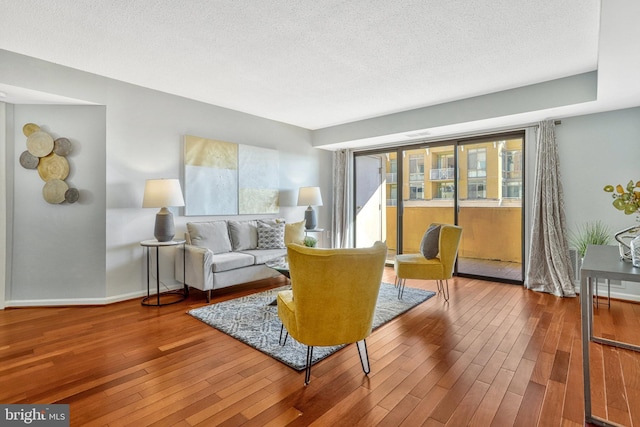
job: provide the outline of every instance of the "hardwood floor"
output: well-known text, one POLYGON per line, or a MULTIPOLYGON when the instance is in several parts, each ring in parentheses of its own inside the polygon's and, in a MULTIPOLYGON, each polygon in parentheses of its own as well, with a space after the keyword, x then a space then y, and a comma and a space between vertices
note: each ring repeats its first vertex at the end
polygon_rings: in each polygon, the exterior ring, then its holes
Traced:
MULTIPOLYGON (((584 426, 579 300, 532 292, 515 285, 456 278, 450 281, 451 298, 448 304, 438 295, 375 331, 367 340, 372 369, 368 377, 362 373, 354 344, 314 366, 310 386, 303 387, 303 375, 184 313, 190 308, 205 304, 204 294, 194 291, 186 301, 168 307, 141 307, 139 299, 102 307, 27 308, 0 310, 0 403, 69 403, 72 426, 197 426, 287 426, 374 426, 494 426, 584 426)), ((592 344, 593 412, 623 425, 640 425, 640 358, 639 354, 592 344)), ((611 310, 601 303, 596 315, 596 333, 640 342, 640 305, 613 301, 611 310)), ((213 302, 284 284, 278 279, 250 289, 215 295, 213 302)), ((435 282, 408 281, 407 285, 435 290, 435 282)), ((394 279, 392 268, 385 271, 385 280, 392 283, 394 279)))

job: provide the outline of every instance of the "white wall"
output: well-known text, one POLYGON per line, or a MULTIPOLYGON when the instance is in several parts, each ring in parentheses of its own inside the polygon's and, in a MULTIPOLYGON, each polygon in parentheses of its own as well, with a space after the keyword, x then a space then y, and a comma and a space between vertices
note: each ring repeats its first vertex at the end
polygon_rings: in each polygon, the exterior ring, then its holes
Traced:
MULTIPOLYGON (((104 253, 103 262, 96 274, 84 277, 64 275, 69 262, 83 262, 83 258, 74 260, 65 255, 53 251, 47 265, 51 271, 35 266, 37 273, 24 271, 26 263, 16 262, 7 286, 7 305, 103 303, 139 296, 146 292, 146 277, 143 252, 139 242, 152 237, 156 209, 141 209, 145 179, 154 178, 182 178, 182 136, 188 134, 278 150, 280 154, 281 215, 290 220, 302 218, 304 207, 295 207, 298 186, 321 185, 324 205, 318 212, 320 226, 329 230, 330 222, 332 167, 332 153, 312 147, 310 131, 292 126, 120 82, 0 50, 0 82, 11 85, 96 103, 106 107, 70 107, 80 111, 100 109, 104 112, 104 141, 90 151, 83 145, 81 153, 72 159, 74 168, 79 171, 89 169, 104 189, 100 195, 96 190, 86 202, 91 206, 90 222, 105 230, 103 235, 93 237, 91 245, 104 253), (68 281, 64 290, 58 285, 52 289, 44 278, 52 275, 65 277, 68 281)), ((63 218, 63 213, 79 211, 86 206, 49 206, 38 194, 29 207, 55 211, 58 229, 54 232, 36 223, 40 218, 28 216, 23 220, 7 222, 15 238, 7 243, 14 247, 9 257, 28 259, 31 248, 21 242, 15 246, 18 239, 33 242, 39 238, 45 248, 58 245, 60 236, 75 233, 76 224, 63 218)), ((50 127, 52 132, 69 135, 85 145, 87 137, 80 131, 86 127, 83 116, 56 115, 53 106, 37 110, 45 114, 34 118, 29 108, 16 106, 23 114, 15 120, 15 141, 9 141, 12 147, 21 144, 22 121, 56 123, 50 127)), ((8 162, 18 165, 9 180, 14 182, 16 197, 8 197, 9 210, 25 206, 21 198, 33 193, 33 188, 24 188, 26 177, 17 162, 20 152, 10 154, 8 162)), ((161 277, 169 286, 174 285, 170 251, 161 258, 161 277)), ((177 233, 184 233, 186 221, 225 217, 184 217, 180 208, 174 211, 177 233)), ((74 185, 81 189, 87 180, 74 177, 74 185)))
MULTIPOLYGON (((635 215, 628 216, 613 207, 610 193, 605 193, 602 188, 608 184, 626 184, 629 180, 640 181, 640 108, 628 109, 562 119, 562 124, 556 127, 556 137, 559 151, 561 178, 565 199, 565 212, 569 229, 575 231, 578 226, 590 221, 600 220, 614 232, 637 223, 635 215)), ((632 299, 640 301, 640 286, 623 281, 623 284, 613 284, 611 288, 612 296, 632 299)), ((601 285, 601 294, 607 289, 601 285)), ((611 244, 615 244, 613 238, 611 244)))
MULTIPOLYGON (((320 226, 328 230, 330 226, 332 168, 331 153, 312 147, 312 132, 307 130, 127 84, 27 57, 0 50, 0 82, 7 84, 88 101, 105 106, 105 143, 86 159, 84 148, 73 160, 75 168, 96 167, 96 177, 104 187, 104 195, 96 194, 92 204, 105 206, 90 222, 104 225, 104 237, 96 237, 95 246, 104 250, 104 279, 99 270, 94 277, 72 278, 63 294, 84 297, 50 302, 70 303, 84 301, 108 302, 140 295, 147 290, 141 241, 152 236, 155 209, 141 209, 144 181, 149 178, 182 177, 182 135, 187 134, 276 149, 280 152, 281 214, 289 220, 303 218, 304 207, 295 206, 298 186, 321 185, 324 204, 318 211, 320 226)), ((556 127, 559 147, 567 223, 570 228, 589 220, 601 219, 615 231, 628 225, 636 219, 623 215, 610 206, 609 194, 602 192, 602 186, 640 179, 640 108, 562 119, 562 125, 556 127)), ((10 249, 17 239, 35 241, 33 227, 40 227, 33 221, 14 221, 13 216, 17 198, 26 197, 33 188, 26 188, 18 162, 19 152, 13 152, 19 141, 7 141, 7 244, 10 249)), ((50 293, 43 272, 27 285, 14 283, 13 276, 24 277, 26 272, 9 272, 6 296, 19 295, 21 300, 7 299, 8 305, 24 305, 50 295, 61 296, 60 288, 50 293)), ((389 133, 394 130, 379 122, 368 131, 362 123, 315 133, 319 140, 328 144, 339 139, 336 133, 362 132, 360 136, 389 133)), ((59 122, 66 127, 62 132, 75 136, 84 125, 81 119, 70 119, 66 117, 59 122)), ((14 119, 11 112, 6 124, 10 135, 19 135, 25 118, 14 119)), ((181 216, 181 210, 175 210, 177 232, 183 232, 187 221, 211 218, 181 216)), ((29 258, 29 251, 19 242, 19 250, 11 249, 6 258, 29 258)), ((37 238, 51 246, 59 235, 46 232, 37 238)), ((49 273, 61 273, 68 260, 58 257, 58 270, 49 273)), ((61 220, 64 232, 73 233, 73 224, 61 220)), ((578 84, 578 88, 591 87, 592 74, 585 76, 586 86, 578 84)), ((621 295, 632 292, 623 288, 617 290, 621 295)), ((81 189, 84 182, 73 182, 81 189)), ((21 261, 14 264, 25 268, 21 261)), ((42 199, 42 209, 48 208, 42 199)))

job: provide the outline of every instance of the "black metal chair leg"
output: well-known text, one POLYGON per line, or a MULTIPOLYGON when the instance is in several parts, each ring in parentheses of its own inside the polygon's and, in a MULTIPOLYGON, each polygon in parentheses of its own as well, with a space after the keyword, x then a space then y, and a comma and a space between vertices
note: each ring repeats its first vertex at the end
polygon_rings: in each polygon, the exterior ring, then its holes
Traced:
POLYGON ((284 346, 288 337, 288 331, 284 330, 284 326, 282 323, 279 339, 279 345, 284 346), (282 340, 283 330, 285 333, 285 337, 283 342, 282 340))
POLYGON ((363 371, 367 376, 370 372, 370 366, 368 357, 368 353, 366 343, 366 342, 363 338, 363 340, 357 342, 357 346, 360 359, 363 370, 363 371))
POLYGON ((398 284, 398 299, 402 299, 403 294, 406 281, 406 279, 399 279, 398 284))
POLYGON ((443 284, 441 280, 442 285, 443 295, 446 303, 449 299, 449 293, 448 280, 445 280, 443 284))
POLYGON ((306 367, 305 374, 305 386, 309 384, 310 380, 311 366, 313 354, 313 346, 308 346, 307 351, 306 367))

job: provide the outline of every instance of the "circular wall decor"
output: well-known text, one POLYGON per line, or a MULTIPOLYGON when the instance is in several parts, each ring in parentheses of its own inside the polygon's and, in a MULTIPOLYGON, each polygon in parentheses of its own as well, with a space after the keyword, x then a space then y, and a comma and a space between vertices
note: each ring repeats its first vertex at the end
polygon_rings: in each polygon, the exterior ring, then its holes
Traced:
POLYGON ((39 131, 40 131, 40 127, 36 124, 32 123, 28 123, 23 126, 23 134, 27 137, 28 137, 33 133, 39 131))
POLYGON ((30 153, 35 156, 40 157, 46 156, 52 152, 54 145, 54 141, 52 137, 47 133, 42 131, 37 131, 29 135, 27 139, 27 148, 30 153))
POLYGON ((24 168, 29 169, 36 169, 39 163, 39 157, 34 156, 28 151, 24 151, 20 156, 20 163, 24 168))
POLYGON ((27 169, 37 169, 40 177, 45 183, 42 191, 45 201, 52 204, 59 204, 65 202, 72 204, 79 200, 79 191, 75 188, 70 188, 65 181, 70 171, 70 166, 66 156, 72 152, 72 143, 68 138, 60 137, 54 140, 50 134, 41 130, 39 125, 32 123, 25 123, 22 130, 27 139, 27 151, 21 153, 19 161, 22 166, 27 169))
POLYGON ((72 149, 72 145, 70 140, 66 138, 62 137, 61 138, 57 138, 54 142, 53 152, 60 156, 66 156, 71 153, 72 149))
POLYGON ((69 173, 69 164, 66 158, 59 156, 54 153, 52 153, 47 156, 40 159, 37 169, 42 180, 47 181, 54 179, 58 179, 62 180, 66 179, 69 173))
POLYGON ((79 198, 79 191, 75 188, 69 188, 65 193, 65 201, 68 203, 75 203, 79 198))
POLYGON ((65 194, 69 188, 65 181, 58 179, 53 179, 46 182, 43 188, 43 196, 45 200, 49 203, 53 204, 57 204, 62 203, 65 199, 65 194))

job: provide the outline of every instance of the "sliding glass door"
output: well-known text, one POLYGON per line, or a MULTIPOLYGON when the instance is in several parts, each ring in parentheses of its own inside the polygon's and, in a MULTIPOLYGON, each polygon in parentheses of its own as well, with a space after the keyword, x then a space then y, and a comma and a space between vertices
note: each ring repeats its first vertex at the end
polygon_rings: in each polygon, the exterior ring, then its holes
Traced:
POLYGON ((388 246, 388 252, 387 259, 392 261, 396 254, 397 200, 397 165, 395 152, 383 152, 355 156, 355 231, 355 241, 356 247, 363 247, 370 246, 376 241, 386 242, 388 246))
POLYGON ((431 222, 462 225, 463 231, 456 270, 457 274, 518 283, 523 281, 523 252, 524 136, 522 132, 469 140, 460 140, 438 143, 426 143, 374 152, 355 154, 355 242, 358 247, 368 246, 376 240, 386 241, 389 249, 388 261, 392 262, 396 253, 418 253, 423 234, 431 222))
POLYGON ((519 282, 523 281, 523 267, 522 263, 523 249, 523 221, 524 159, 523 155, 524 135, 518 134, 460 143, 458 147, 458 163, 457 222, 463 229, 457 268, 458 274, 477 276, 519 282))

